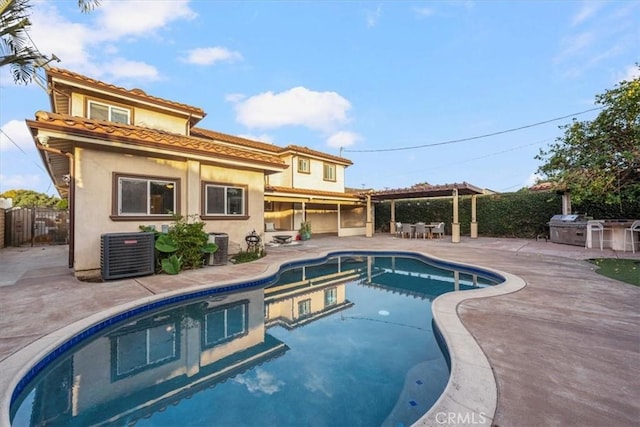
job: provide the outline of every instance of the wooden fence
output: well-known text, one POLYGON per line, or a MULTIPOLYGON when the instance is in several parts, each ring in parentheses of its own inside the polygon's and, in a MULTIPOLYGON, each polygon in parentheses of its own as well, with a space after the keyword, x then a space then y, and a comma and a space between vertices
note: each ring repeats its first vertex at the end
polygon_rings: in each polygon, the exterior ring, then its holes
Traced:
POLYGON ((33 208, 19 207, 16 207, 5 210, 4 238, 6 246, 20 246, 28 244, 32 245, 55 244, 68 244, 69 217, 68 211, 51 208, 47 208, 37 207, 33 208))

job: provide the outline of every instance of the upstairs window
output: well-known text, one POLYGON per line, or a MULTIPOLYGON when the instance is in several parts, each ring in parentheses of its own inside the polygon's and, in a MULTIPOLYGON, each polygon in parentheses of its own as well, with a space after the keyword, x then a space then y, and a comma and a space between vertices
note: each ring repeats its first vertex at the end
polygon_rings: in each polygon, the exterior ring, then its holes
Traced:
POLYGON ((245 216, 246 206, 246 196, 247 192, 245 187, 214 184, 205 184, 204 197, 204 203, 205 209, 204 216, 245 216))
POLYGON ((117 197, 118 203, 117 216, 151 216, 162 215, 166 216, 176 212, 177 188, 178 180, 153 179, 140 177, 131 177, 119 176, 117 179, 117 197))
POLYGON ((337 304, 337 288, 333 288, 325 289, 324 293, 325 307, 326 307, 337 304))
POLYGON ((125 108, 114 106, 93 101, 89 101, 88 104, 89 119, 108 121, 125 124, 130 124, 130 110, 125 108))
POLYGON ((336 181, 336 164, 324 163, 323 174, 323 179, 326 181, 336 181))
POLYGON ((301 173, 310 173, 310 160, 307 158, 298 158, 298 172, 301 173))

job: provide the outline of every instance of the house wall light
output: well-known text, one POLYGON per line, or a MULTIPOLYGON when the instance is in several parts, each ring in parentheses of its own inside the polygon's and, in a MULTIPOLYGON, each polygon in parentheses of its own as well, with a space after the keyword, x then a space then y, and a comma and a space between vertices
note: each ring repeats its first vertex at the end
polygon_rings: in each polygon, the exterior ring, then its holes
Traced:
POLYGON ((44 146, 47 147, 49 146, 49 136, 43 135, 38 135, 37 138, 39 143, 44 146))

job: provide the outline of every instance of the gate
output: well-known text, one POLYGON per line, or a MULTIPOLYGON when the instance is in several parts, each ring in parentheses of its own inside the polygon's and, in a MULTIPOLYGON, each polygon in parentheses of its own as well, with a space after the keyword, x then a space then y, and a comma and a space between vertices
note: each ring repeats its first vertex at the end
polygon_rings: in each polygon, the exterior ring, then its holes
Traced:
POLYGON ((5 215, 5 242, 6 246, 21 246, 27 244, 33 246, 36 244, 68 244, 69 217, 68 211, 52 208, 36 207, 32 208, 20 207, 15 207, 6 210, 5 215))

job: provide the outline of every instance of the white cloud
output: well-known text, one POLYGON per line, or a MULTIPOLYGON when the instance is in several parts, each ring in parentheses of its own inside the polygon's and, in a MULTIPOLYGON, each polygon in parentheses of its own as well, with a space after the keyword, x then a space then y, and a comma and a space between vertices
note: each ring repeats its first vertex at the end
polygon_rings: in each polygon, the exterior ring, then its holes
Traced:
POLYGON ((347 131, 339 131, 330 136, 327 140, 327 145, 335 148, 348 147, 354 145, 358 141, 362 139, 358 134, 353 132, 347 131))
POLYGON ((261 368, 257 368, 254 372, 253 371, 240 375, 233 379, 234 382, 245 385, 247 387, 248 391, 252 393, 261 392, 265 394, 271 395, 279 391, 284 384, 284 382, 276 379, 273 375, 265 371, 261 368), (255 378, 251 378, 253 372, 255 374, 255 378))
POLYGON ((376 26, 381 16, 382 10, 381 5, 377 5, 379 6, 374 10, 368 10, 365 12, 367 25, 368 27, 372 27, 376 26))
POLYGON ((2 132, 0 132, 0 150, 2 152, 15 150, 16 151, 21 150, 25 151, 34 149, 34 142, 28 129, 24 121, 12 120, 2 126, 2 132))
POLYGON ((185 60, 185 62, 198 65, 211 65, 217 62, 235 62, 243 59, 242 55, 238 52, 229 50, 223 47, 215 46, 217 47, 197 48, 189 51, 185 60))
POLYGON ((560 41, 558 52, 554 58, 554 63, 565 68, 565 74, 570 77, 577 77, 598 65, 624 55, 634 55, 637 49, 637 24, 633 19, 632 11, 633 7, 631 2, 585 2, 580 9, 571 19, 572 23, 567 33, 560 41))
POLYGON ((48 194, 57 194, 49 182, 45 182, 43 175, 29 174, 24 174, 8 175, 0 174, 0 192, 3 192, 14 189, 30 189, 39 192, 45 192, 48 194))
POLYGON ((603 5, 603 2, 592 2, 588 1, 584 2, 580 10, 573 16, 572 21, 573 26, 579 25, 586 21, 591 17, 594 16, 603 5))
POLYGON ((420 8, 415 8, 414 10, 418 16, 419 15, 421 17, 427 17, 432 15, 435 13, 434 9, 432 9, 427 7, 424 7, 420 8))
POLYGON ((535 184, 539 181, 543 180, 544 177, 542 175, 535 173, 531 173, 526 180, 524 186, 529 187, 535 184))
POLYGON ((624 71, 618 81, 630 81, 635 79, 640 78, 640 70, 638 66, 634 65, 632 66, 628 66, 624 71))
POLYGON ((247 97, 243 94, 235 93, 237 94, 227 94, 225 97, 225 101, 233 103, 237 103, 241 101, 247 97))
POLYGON ((258 128, 271 129, 289 125, 293 126, 297 125, 327 132, 332 132, 338 125, 348 122, 347 112, 351 106, 350 102, 335 92, 316 92, 303 87, 296 87, 289 90, 275 94, 271 91, 256 95, 236 104, 236 118, 238 122, 251 128, 258 128))
POLYGON ((109 80, 113 80, 134 79, 140 81, 152 81, 159 80, 159 71, 153 66, 142 62, 129 60, 122 58, 116 58, 111 61, 100 66, 101 68, 102 74, 109 76, 109 80))
POLYGON ((47 2, 42 2, 32 9, 30 33, 39 51, 48 57, 53 53, 63 61, 59 64, 53 61, 50 65, 73 69, 77 69, 89 62, 88 46, 93 38, 91 29, 84 25, 72 22, 61 16, 55 6, 47 2))
POLYGON ((157 80, 160 74, 155 67, 138 60, 118 57, 120 46, 137 38, 157 36, 158 31, 166 29, 167 25, 175 21, 192 19, 197 16, 188 6, 188 0, 161 1, 157 2, 141 1, 124 1, 102 0, 99 7, 86 14, 76 11, 71 20, 61 15, 58 9, 59 3, 51 1, 39 1, 32 11, 30 34, 40 52, 47 56, 54 54, 61 59, 60 63, 52 62, 52 66, 58 66, 101 79, 105 77, 145 80, 157 80))
POLYGON ((189 21, 198 15, 188 7, 189 0, 158 1, 152 2, 141 0, 130 0, 126 1, 116 0, 102 0, 100 6, 92 12, 98 15, 98 24, 104 37, 108 39, 118 39, 125 36, 147 36, 157 30, 165 27, 172 22, 185 19, 189 21))
POLYGON ((273 144, 274 140, 273 136, 266 134, 255 135, 251 134, 239 134, 238 137, 249 139, 255 141, 268 143, 273 144))
POLYGON ((559 61, 564 61, 571 57, 579 55, 592 46, 593 42, 598 39, 595 34, 590 32, 584 32, 566 37, 561 41, 562 49, 556 59, 559 61))

